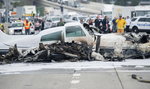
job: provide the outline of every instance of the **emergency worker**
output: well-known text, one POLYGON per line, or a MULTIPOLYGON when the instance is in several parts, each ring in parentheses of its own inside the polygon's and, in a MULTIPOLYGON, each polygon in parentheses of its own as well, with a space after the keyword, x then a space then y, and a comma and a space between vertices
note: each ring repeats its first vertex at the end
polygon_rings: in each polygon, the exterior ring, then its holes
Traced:
POLYGON ((126 21, 121 17, 123 16, 119 16, 119 19, 116 20, 117 26, 117 33, 122 33, 120 34, 124 33, 124 29, 126 25, 126 21))
POLYGON ((31 22, 30 22, 27 20, 25 20, 24 23, 25 34, 27 35, 31 34, 30 33, 31 22))
POLYGON ((0 23, 0 29, 3 33, 4 31, 4 25, 0 23))

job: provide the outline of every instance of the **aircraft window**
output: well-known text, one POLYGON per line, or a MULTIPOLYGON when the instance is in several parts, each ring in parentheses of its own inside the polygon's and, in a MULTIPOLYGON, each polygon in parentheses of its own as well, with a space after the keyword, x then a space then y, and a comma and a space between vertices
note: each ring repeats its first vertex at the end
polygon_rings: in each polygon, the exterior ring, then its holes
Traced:
POLYGON ((66 27, 66 37, 77 37, 86 36, 81 27, 79 26, 69 26, 71 27, 66 27))
POLYGON ((53 33, 52 33, 45 35, 41 37, 41 41, 50 41, 61 40, 61 31, 53 33))

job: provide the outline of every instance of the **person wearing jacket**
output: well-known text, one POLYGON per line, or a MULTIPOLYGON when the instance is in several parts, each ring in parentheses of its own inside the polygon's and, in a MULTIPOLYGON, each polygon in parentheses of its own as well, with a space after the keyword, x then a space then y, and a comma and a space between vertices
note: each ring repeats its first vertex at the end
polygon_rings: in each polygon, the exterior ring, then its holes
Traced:
POLYGON ((30 22, 27 20, 24 21, 25 34, 27 35, 31 34, 30 33, 31 22, 30 22))
POLYGON ((114 19, 112 21, 113 27, 112 25, 112 30, 114 33, 117 32, 117 23, 116 22, 117 18, 115 16, 114 19))
POLYGON ((126 21, 121 17, 123 16, 119 16, 119 19, 116 20, 117 26, 117 33, 122 33, 120 34, 124 33, 124 29, 126 25, 126 21))
POLYGON ((102 29, 102 22, 103 22, 101 18, 103 16, 99 15, 98 15, 95 20, 94 22, 95 24, 95 28, 96 26, 99 30, 100 33, 102 29))
POLYGON ((0 25, 0 29, 3 33, 5 29, 4 30, 4 26, 1 22, 0 25))
POLYGON ((129 32, 130 31, 129 27, 130 27, 131 20, 129 16, 127 16, 126 23, 126 32, 129 32))

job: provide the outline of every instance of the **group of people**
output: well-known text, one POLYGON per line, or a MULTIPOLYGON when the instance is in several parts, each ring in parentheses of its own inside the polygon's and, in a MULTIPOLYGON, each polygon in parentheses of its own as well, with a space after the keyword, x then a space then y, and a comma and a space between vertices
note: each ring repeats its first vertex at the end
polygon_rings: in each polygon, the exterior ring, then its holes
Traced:
POLYGON ((107 33, 114 32, 115 34, 115 32, 123 34, 122 33, 126 32, 124 31, 129 31, 129 28, 131 20, 130 19, 128 15, 127 18, 123 18, 122 16, 119 16, 118 20, 116 17, 112 20, 112 30, 110 27, 110 22, 108 17, 106 16, 105 15, 103 19, 102 15, 98 15, 94 21, 94 23, 90 18, 89 23, 89 25, 96 25, 94 26, 98 28, 100 33, 107 33))
POLYGON ((42 30, 44 30, 44 21, 37 19, 34 20, 36 21, 30 21, 27 19, 23 20, 22 21, 20 17, 16 22, 23 22, 24 30, 25 28, 25 33, 26 35, 30 35, 31 34, 30 31, 33 24, 34 26, 35 33, 37 31, 38 32, 42 30))
POLYGON ((95 26, 95 27, 99 28, 99 32, 104 33, 109 33, 110 32, 110 28, 108 27, 110 27, 108 17, 106 15, 103 20, 101 15, 98 15, 95 20, 94 22, 95 26))
MULTIPOLYGON (((25 30, 25 34, 28 35, 30 34, 30 30, 32 25, 34 25, 34 27, 35 33, 39 33, 40 31, 44 30, 45 23, 44 19, 40 20, 42 19, 34 19, 34 21, 32 22, 27 19, 23 20, 22 21, 20 17, 17 21, 18 22, 23 22, 23 25, 25 30)), ((57 26, 64 26, 65 22, 64 23, 63 18, 60 18, 60 20, 57 24, 57 26)))

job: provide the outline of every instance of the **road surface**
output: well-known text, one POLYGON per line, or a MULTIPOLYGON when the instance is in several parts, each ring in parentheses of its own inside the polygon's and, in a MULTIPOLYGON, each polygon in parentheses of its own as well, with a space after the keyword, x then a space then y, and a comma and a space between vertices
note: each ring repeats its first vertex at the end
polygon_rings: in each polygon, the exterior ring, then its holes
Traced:
MULTIPOLYGON (((150 67, 149 63, 144 64, 141 60, 139 64, 133 61, 129 63, 125 62, 121 63, 104 62, 105 63, 97 62, 88 62, 62 63, 47 63, 23 64, 15 64, 1 65, 0 68, 0 89, 150 89, 150 83, 143 83, 133 79, 131 77, 132 74, 136 74, 143 77, 145 79, 150 80, 150 67), (117 64, 121 64, 120 67, 116 67, 119 65, 117 64)), ((145 62, 150 62, 146 60, 145 62)))

